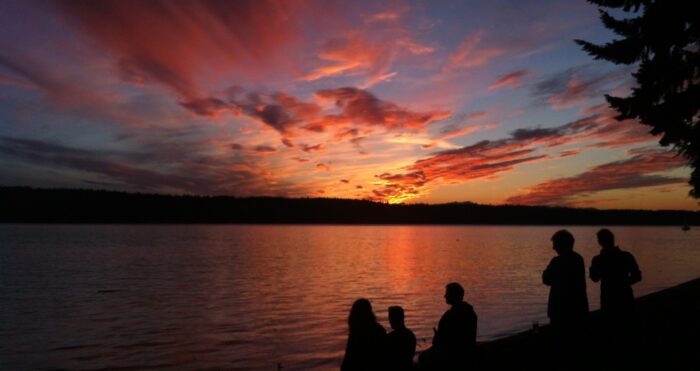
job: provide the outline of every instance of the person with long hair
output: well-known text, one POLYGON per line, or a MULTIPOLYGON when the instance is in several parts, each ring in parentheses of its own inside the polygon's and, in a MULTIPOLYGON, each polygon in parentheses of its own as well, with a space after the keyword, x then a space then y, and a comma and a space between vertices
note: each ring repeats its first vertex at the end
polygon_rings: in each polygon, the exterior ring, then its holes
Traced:
POLYGON ((341 367, 341 371, 366 370, 381 370, 385 369, 386 348, 386 340, 387 336, 386 331, 382 325, 378 323, 372 309, 371 303, 366 299, 362 298, 355 301, 352 305, 348 319, 349 334, 344 357, 341 367))

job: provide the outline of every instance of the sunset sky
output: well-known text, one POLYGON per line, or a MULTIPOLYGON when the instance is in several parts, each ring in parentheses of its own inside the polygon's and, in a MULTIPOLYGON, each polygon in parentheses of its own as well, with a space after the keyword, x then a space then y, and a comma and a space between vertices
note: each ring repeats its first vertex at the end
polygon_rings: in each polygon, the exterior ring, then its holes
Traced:
POLYGON ((616 121, 602 98, 605 92, 625 96, 633 85, 632 68, 593 60, 572 41, 577 38, 600 43, 615 37, 600 24, 596 7, 585 1, 194 1, 4 1, 0 1, 0 185, 102 189, 147 192, 245 196, 336 197, 383 201, 436 203, 462 201, 496 204, 541 204, 607 208, 700 209, 697 201, 687 197, 689 170, 682 159, 660 146, 644 125, 616 121))

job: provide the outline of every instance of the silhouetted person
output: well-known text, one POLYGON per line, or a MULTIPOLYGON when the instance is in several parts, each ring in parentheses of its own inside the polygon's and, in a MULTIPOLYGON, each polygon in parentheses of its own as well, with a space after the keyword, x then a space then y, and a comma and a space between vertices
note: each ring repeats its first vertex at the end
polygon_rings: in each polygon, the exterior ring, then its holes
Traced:
POLYGON ((447 304, 451 305, 450 309, 446 311, 440 320, 433 338, 432 347, 421 354, 420 361, 422 368, 438 370, 462 370, 469 366, 474 357, 476 344, 477 322, 477 316, 472 306, 463 300, 465 291, 459 283, 451 283, 447 285, 444 297, 447 304))
POLYGON ((613 367, 623 366, 628 355, 633 339, 630 332, 634 309, 634 297, 631 285, 641 281, 641 272, 634 257, 631 253, 621 250, 615 243, 614 234, 607 229, 601 229, 597 234, 598 242, 602 248, 600 254, 594 257, 589 272, 590 278, 595 282, 601 281, 600 292, 601 311, 604 326, 602 334, 604 345, 608 348, 604 352, 608 362, 613 367))
POLYGON ((555 337, 555 353, 554 358, 558 368, 575 368, 580 366, 580 360, 575 359, 583 343, 584 330, 589 308, 586 290, 585 266, 583 258, 573 250, 575 241, 573 235, 566 230, 559 230, 551 237, 552 245, 558 256, 553 257, 542 275, 543 284, 550 286, 550 289, 547 312, 555 337), (564 365, 560 362, 566 362, 571 364, 564 365))
POLYGON ((374 314, 369 300, 362 298, 355 301, 352 305, 348 320, 349 330, 349 335, 344 358, 341 367, 341 371, 362 370, 385 370, 386 344, 387 335, 385 329, 378 323, 374 314))
POLYGON ((413 358, 415 354, 416 344, 416 338, 413 332, 405 326, 403 309, 399 306, 393 306, 388 308, 389 319, 391 327, 394 330, 387 335, 387 369, 392 370, 411 370, 413 367, 413 358))
POLYGON ((628 316, 633 311, 634 301, 633 291, 631 286, 641 280, 641 272, 634 257, 631 253, 622 250, 616 245, 613 233, 607 229, 601 229, 597 234, 598 242, 602 248, 600 254, 593 258, 589 273, 591 279, 595 282, 601 281, 601 311, 609 315, 617 315, 628 316))

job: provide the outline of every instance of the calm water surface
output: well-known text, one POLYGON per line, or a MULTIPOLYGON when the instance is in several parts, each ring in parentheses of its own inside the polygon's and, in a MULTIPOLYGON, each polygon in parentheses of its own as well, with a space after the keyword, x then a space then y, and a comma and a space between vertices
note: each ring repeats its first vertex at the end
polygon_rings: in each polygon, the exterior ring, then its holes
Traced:
MULTIPOLYGON (((534 321, 546 323, 547 288, 541 284, 541 273, 553 255, 549 239, 556 227, 448 226, 138 226, 0 225, 0 370, 56 368, 79 369, 125 368, 188 369, 276 369, 280 363, 286 370, 337 369, 343 354, 347 333, 346 317, 355 298, 369 297, 381 323, 388 327, 386 307, 401 304, 406 310, 407 324, 419 338, 419 350, 427 347, 441 314, 448 308, 442 296, 445 283, 456 281, 462 283, 479 317, 478 340, 490 340, 529 328, 534 321)), ((643 281, 634 287, 636 295, 643 295, 700 276, 700 229, 683 232, 677 227, 614 227, 619 245, 635 254, 643 273, 643 281)), ((596 227, 568 227, 576 237, 576 248, 588 264, 598 250, 595 238, 596 227)), ((598 285, 589 281, 588 292, 593 309, 598 308, 598 285)))

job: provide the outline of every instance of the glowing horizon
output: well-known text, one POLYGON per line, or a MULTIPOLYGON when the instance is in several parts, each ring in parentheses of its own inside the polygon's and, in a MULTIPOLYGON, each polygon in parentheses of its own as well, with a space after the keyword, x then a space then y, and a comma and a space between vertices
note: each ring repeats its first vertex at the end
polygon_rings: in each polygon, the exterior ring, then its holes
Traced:
POLYGON ((339 197, 382 201, 436 203, 460 201, 609 208, 700 209, 699 203, 688 196, 689 167, 671 149, 659 146, 647 127, 633 122, 618 122, 603 100, 604 93, 626 94, 633 85, 630 68, 593 60, 573 42, 573 38, 603 42, 614 37, 600 24, 596 7, 584 1, 567 2, 547 1, 441 2, 239 1, 5 1, 0 8, 0 184, 208 195, 314 197, 339 197))

